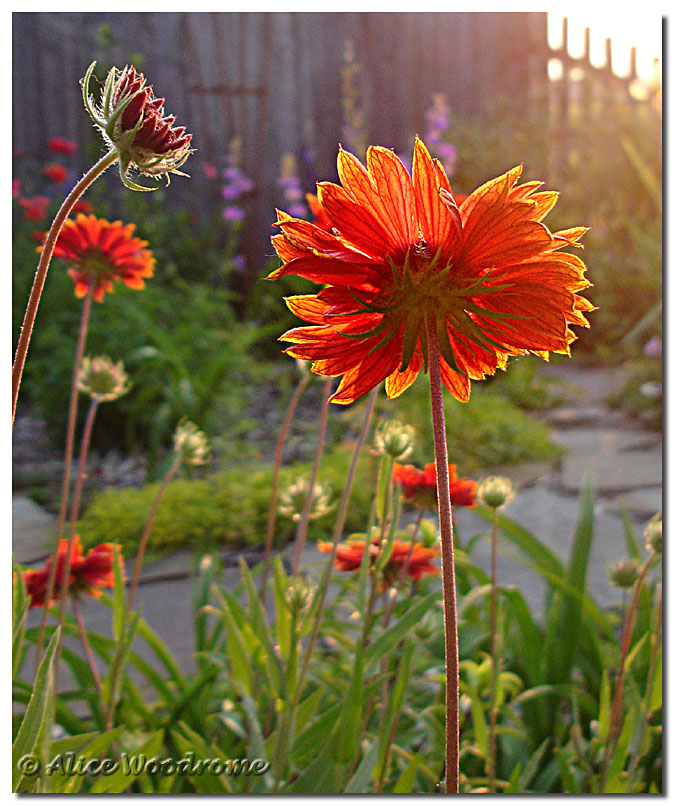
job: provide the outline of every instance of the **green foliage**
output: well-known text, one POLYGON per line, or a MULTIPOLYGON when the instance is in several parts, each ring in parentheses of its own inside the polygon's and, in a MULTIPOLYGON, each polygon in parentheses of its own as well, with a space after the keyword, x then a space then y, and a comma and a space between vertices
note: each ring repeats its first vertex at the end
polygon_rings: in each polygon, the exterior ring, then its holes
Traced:
MULTIPOLYGON (((544 422, 533 419, 518 408, 510 398, 515 392, 503 394, 500 390, 504 378, 500 377, 490 386, 473 383, 470 404, 465 404, 445 395, 445 413, 447 436, 453 463, 457 464, 460 475, 473 475, 484 469, 532 460, 551 460, 560 456, 560 448, 551 441, 548 428, 544 422)), ((430 397, 427 383, 417 383, 398 399, 387 403, 387 413, 412 426, 416 429, 415 455, 421 463, 431 461, 433 457, 433 434, 430 415, 430 397)), ((530 397, 529 389, 525 394, 520 391, 520 397, 530 397)))
MULTIPOLYGON (((153 525, 148 546, 149 553, 156 556, 179 548, 192 547, 200 551, 259 545, 264 542, 269 505, 273 467, 256 463, 234 468, 200 479, 177 479, 168 485, 153 525)), ((152 484, 142 488, 110 489, 96 495, 77 526, 84 546, 110 541, 121 544, 126 555, 132 555, 137 545, 159 484, 152 484)), ((370 457, 365 456, 361 459, 346 528, 355 531, 367 517, 369 502, 369 482, 374 471, 370 457)), ((325 456, 319 476, 319 483, 328 483, 337 497, 343 491, 350 453, 339 447, 325 456)), ((310 463, 297 463, 281 469, 280 490, 300 476, 309 477, 310 463)), ((278 516, 277 544, 282 544, 295 535, 295 525, 290 518, 278 516)), ((330 517, 313 522, 314 539, 330 539, 332 526, 330 517)))
POLYGON ((662 393, 663 371, 662 361, 645 358, 641 360, 630 362, 628 366, 630 374, 621 389, 609 397, 608 404, 613 408, 620 409, 632 416, 638 415, 644 423, 656 430, 662 430, 663 412, 663 398, 662 393))

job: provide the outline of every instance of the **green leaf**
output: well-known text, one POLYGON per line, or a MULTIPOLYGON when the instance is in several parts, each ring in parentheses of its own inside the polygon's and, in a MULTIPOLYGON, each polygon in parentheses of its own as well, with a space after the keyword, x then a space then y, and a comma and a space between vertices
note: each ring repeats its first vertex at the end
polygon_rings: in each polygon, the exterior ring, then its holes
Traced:
MULTIPOLYGON (((189 753, 194 754, 195 761, 222 757, 223 753, 212 744, 208 744, 203 738, 184 723, 179 724, 180 731, 172 731, 171 736, 181 753, 185 756, 189 753)), ((197 792, 201 793, 218 794, 232 793, 233 789, 227 775, 217 775, 211 772, 209 768, 204 768, 192 775, 187 776, 197 792)))
POLYGON ((45 742, 51 738, 44 733, 44 724, 50 724, 53 710, 53 690, 54 680, 53 661, 62 630, 58 626, 50 640, 38 669, 31 698, 12 748, 12 791, 17 792, 34 779, 23 776, 19 763, 24 756, 33 755, 43 764, 45 755, 44 748, 37 745, 41 733, 45 742))
POLYGON ((365 658, 364 671, 368 672, 372 665, 401 641, 409 631, 415 627, 433 604, 439 600, 438 592, 433 592, 414 604, 392 625, 377 636, 367 648, 365 652, 365 658))
POLYGON ((402 771, 392 791, 395 794, 412 794, 412 790, 416 779, 417 771, 423 758, 420 754, 415 754, 402 771))
POLYGON ((373 772, 378 756, 378 739, 376 738, 372 742, 364 754, 354 774, 343 790, 344 794, 365 794, 372 779, 373 772))
POLYGON ((604 794, 626 792, 626 787, 629 782, 626 776, 622 775, 623 769, 628 755, 633 723, 635 717, 635 713, 632 708, 626 715, 623 722, 623 727, 607 770, 607 775, 603 789, 604 794))
MULTIPOLYGON (((93 784, 90 791, 94 794, 99 793, 115 794, 123 792, 128 789, 131 785, 140 775, 146 776, 149 774, 140 769, 141 764, 136 765, 123 758, 118 769, 110 775, 100 777, 93 784)), ((139 763, 144 756, 147 761, 158 755, 163 745, 164 739, 164 731, 160 729, 136 751, 132 754, 139 763)))
POLYGON ((274 589, 276 608, 276 627, 281 651, 284 658, 288 658, 290 653, 291 636, 290 634, 291 618, 285 595, 288 587, 288 578, 284 570, 280 555, 276 555, 274 559, 273 567, 274 579, 274 589))
POLYGON ((564 793, 570 793, 579 794, 581 791, 578 785, 575 777, 572 771, 573 769, 571 762, 571 752, 565 748, 556 748, 556 759, 560 776, 562 783, 564 793))
MULTIPOLYGON (((119 726, 111 730, 103 733, 86 733, 68 737, 52 742, 49 751, 50 760, 54 760, 57 756, 70 752, 76 755, 85 755, 87 759, 102 758, 114 740, 117 741, 124 730, 124 726, 119 726)), ((65 774, 55 770, 49 776, 49 791, 72 794, 79 791, 86 778, 82 775, 65 774)))
POLYGON ((524 767, 520 779, 521 791, 527 791, 528 786, 534 777, 551 740, 547 737, 539 746, 530 757, 524 767))
POLYGON ((360 640, 357 645, 353 661, 353 671, 349 690, 347 696, 342 704, 340 723, 337 745, 337 758, 339 762, 346 764, 353 759, 357 751, 361 738, 363 698, 363 678, 364 674, 363 661, 363 653, 360 640))

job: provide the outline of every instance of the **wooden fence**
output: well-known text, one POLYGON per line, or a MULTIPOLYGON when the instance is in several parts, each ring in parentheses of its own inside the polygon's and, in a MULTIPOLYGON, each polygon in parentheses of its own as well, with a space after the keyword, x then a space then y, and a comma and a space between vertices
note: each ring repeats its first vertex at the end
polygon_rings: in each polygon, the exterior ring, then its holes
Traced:
MULTIPOLYGON (((77 83, 93 58, 105 65, 139 62, 160 96, 167 96, 166 109, 193 133, 198 154, 190 160, 191 181, 176 180, 167 196, 172 203, 205 207, 220 203, 217 189, 202 177, 201 164, 204 160, 220 167, 234 135, 243 140, 242 167, 256 187, 248 209, 251 238, 246 247, 251 256, 270 251, 268 239, 274 208, 281 200, 278 178, 283 154, 312 156, 302 164, 306 190, 316 178, 334 179, 337 144, 343 139, 342 75, 346 42, 352 43, 358 68, 358 90, 368 128, 367 139, 410 154, 414 132, 424 133, 425 115, 435 92, 444 94, 454 115, 477 115, 499 96, 508 96, 511 105, 526 115, 534 97, 551 92, 553 120, 563 136, 569 127, 570 99, 578 87, 598 84, 588 59, 571 62, 565 45, 557 52, 547 48, 546 13, 297 13, 13 13, 13 147, 26 154, 39 154, 49 136, 65 136, 81 142, 93 142, 89 121, 82 108, 77 83), (563 79, 552 86, 546 76, 550 57, 563 62, 563 79), (573 69, 581 67, 594 80, 579 83, 573 69)), ((610 66, 601 76, 615 89, 610 66)))

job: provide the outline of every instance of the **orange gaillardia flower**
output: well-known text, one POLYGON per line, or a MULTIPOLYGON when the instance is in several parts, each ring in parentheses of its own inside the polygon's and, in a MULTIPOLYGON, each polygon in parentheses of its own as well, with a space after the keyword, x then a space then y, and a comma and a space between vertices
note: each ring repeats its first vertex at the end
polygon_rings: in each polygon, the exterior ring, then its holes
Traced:
POLYGON ((175 115, 164 116, 164 98, 155 98, 152 86, 145 86, 146 79, 142 73, 137 73, 133 66, 120 70, 114 66, 106 77, 98 108, 89 93, 89 84, 96 62, 92 62, 82 82, 83 96, 86 109, 108 145, 117 151, 122 182, 130 189, 142 191, 155 189, 139 185, 130 179, 130 170, 134 169, 147 176, 155 178, 166 176, 168 183, 171 174, 185 175, 178 170, 194 150, 189 147, 193 135, 186 133, 185 127, 174 127, 175 115))
MULTIPOLYGON (((408 502, 420 508, 435 508, 437 504, 436 492, 437 488, 437 480, 435 463, 429 463, 421 470, 412 465, 403 465, 396 463, 393 469, 393 480, 400 483, 404 499, 408 502)), ((450 480, 450 495, 453 506, 472 507, 476 506, 476 496, 477 482, 457 475, 455 464, 448 465, 450 480)))
POLYGON ((293 345, 285 351, 297 358, 314 361, 313 373, 343 377, 331 401, 348 405, 385 379, 388 398, 399 396, 428 365, 427 328, 435 328, 440 349, 442 381, 449 392, 463 402, 469 398, 471 382, 505 367, 509 356, 533 352, 547 359, 549 351, 567 353, 575 337, 568 325, 589 326, 584 314, 595 307, 577 293, 591 284, 584 278, 585 264, 577 257, 557 250, 577 243, 587 228, 578 227, 553 233, 541 222, 557 201, 557 192, 539 192, 540 181, 516 185, 522 169, 517 167, 479 187, 458 206, 441 163, 432 159, 421 140, 415 142, 412 177, 391 149, 369 147, 366 169, 354 155, 341 149, 338 155, 338 173, 342 186, 328 182, 318 183, 318 204, 333 230, 278 213, 281 233, 272 239, 283 265, 269 276, 297 275, 327 286, 317 294, 287 297, 287 307, 311 326, 292 329, 280 337, 293 345))
POLYGON ((135 229, 135 224, 123 225, 121 221, 109 222, 91 215, 78 214, 74 221, 67 218, 55 244, 54 255, 70 264, 69 273, 75 283, 75 293, 77 297, 85 296, 90 285, 94 286, 93 298, 100 303, 106 292, 111 292, 115 281, 121 281, 130 288, 139 289, 145 287, 144 278, 153 277, 155 260, 151 251, 145 248, 149 243, 131 235, 135 229))
MULTIPOLYGON (((88 595, 96 597, 100 596, 100 588, 114 586, 114 552, 120 548, 112 543, 101 544, 91 549, 87 554, 83 555, 79 539, 76 534, 71 547, 71 564, 67 587, 67 595, 73 596, 88 595)), ((53 559, 51 555, 43 569, 31 569, 23 572, 22 577, 31 600, 30 608, 44 606, 53 559)), ((60 599, 66 560, 68 540, 63 538, 59 543, 57 554, 57 565, 55 578, 54 597, 60 599)))
MULTIPOLYGON (((421 544, 415 544, 411 552, 411 542, 395 539, 391 556, 383 570, 384 582, 384 587, 388 587, 399 577, 401 569, 407 566, 407 575, 413 579, 417 579, 426 574, 440 574, 439 568, 431 561, 440 555, 438 550, 432 547, 426 547, 421 544)), ((365 540, 350 538, 338 545, 335 560, 335 566, 342 571, 353 571, 361 567, 365 551, 365 540)), ((380 549, 379 538, 375 537, 369 543, 369 560, 371 564, 377 559, 380 549)), ((330 553, 333 548, 333 544, 329 542, 317 541, 318 550, 324 553, 330 553)))

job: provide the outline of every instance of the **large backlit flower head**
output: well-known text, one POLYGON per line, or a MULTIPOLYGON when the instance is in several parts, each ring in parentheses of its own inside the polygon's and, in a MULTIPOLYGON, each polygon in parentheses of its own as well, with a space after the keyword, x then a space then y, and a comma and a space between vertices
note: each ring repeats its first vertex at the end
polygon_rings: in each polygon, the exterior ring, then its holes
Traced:
MULTIPOLYGON (((73 596, 89 595, 99 597, 103 587, 114 587, 114 560, 115 552, 120 550, 118 546, 110 543, 101 544, 89 550, 85 557, 82 551, 79 536, 75 535, 71 547, 70 571, 65 591, 66 595, 73 596)), ((31 603, 31 608, 45 605, 49 579, 53 558, 50 557, 43 568, 26 570, 22 575, 31 603)), ((54 595, 54 599, 61 598, 68 546, 68 539, 61 539, 57 551, 54 595)), ((48 604, 53 604, 53 598, 48 604)))
POLYGON ((135 170, 144 175, 158 179, 165 175, 169 183, 171 174, 185 175, 179 169, 194 150, 189 147, 193 135, 186 133, 185 127, 174 127, 175 115, 164 116, 164 98, 155 98, 152 86, 146 86, 143 73, 137 73, 133 66, 126 66, 121 70, 115 67, 109 71, 105 81, 98 106, 89 92, 89 85, 96 62, 92 62, 81 82, 85 107, 109 147, 117 150, 121 180, 128 188, 141 191, 152 190, 156 188, 141 186, 130 179, 130 171, 135 170))
POLYGON ((586 265, 576 256, 558 251, 563 247, 576 244, 587 229, 581 226, 553 233, 541 222, 556 202, 558 193, 538 191, 542 183, 535 181, 517 186, 520 166, 481 186, 458 206, 441 163, 432 159, 422 140, 416 139, 411 177, 401 160, 391 150, 377 146, 368 148, 367 169, 355 156, 341 149, 338 155, 338 173, 342 186, 327 181, 318 184, 318 204, 333 228, 329 231, 279 211, 277 223, 282 232, 271 239, 283 264, 269 279, 295 274, 325 286, 318 294, 287 297, 287 307, 311 326, 289 330, 281 338, 293 344, 287 351, 293 357, 313 361, 314 373, 343 377, 331 401, 348 405, 385 379, 387 396, 396 397, 412 384, 428 360, 427 332, 435 332, 441 356, 441 376, 446 389, 459 400, 469 399, 470 383, 505 367, 509 356, 533 352, 547 359, 549 351, 567 354, 574 337, 569 325, 589 326, 584 314, 595 307, 577 293, 590 285, 584 276, 586 265))
POLYGON ((151 251, 146 249, 148 242, 133 236, 135 224, 123 225, 121 221, 109 222, 91 215, 78 214, 75 219, 66 219, 56 242, 54 256, 69 263, 69 273, 75 284, 76 297, 84 297, 91 284, 94 288, 93 298, 101 303, 106 292, 112 292, 114 282, 120 281, 132 289, 142 289, 145 285, 144 278, 153 277, 155 260, 151 251))

